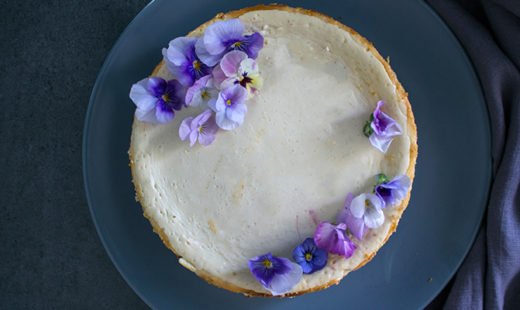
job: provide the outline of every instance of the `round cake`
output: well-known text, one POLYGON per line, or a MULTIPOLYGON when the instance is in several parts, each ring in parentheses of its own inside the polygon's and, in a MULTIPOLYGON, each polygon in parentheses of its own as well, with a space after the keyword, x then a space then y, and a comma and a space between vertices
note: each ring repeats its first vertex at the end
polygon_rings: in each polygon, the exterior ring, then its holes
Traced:
MULTIPOLYGON (((199 39, 219 31, 210 26, 223 21, 237 20, 242 24, 247 38, 262 37, 264 46, 252 57, 263 82, 247 91, 247 114, 243 114, 243 123, 228 128, 222 117, 234 120, 235 116, 219 116, 218 100, 209 106, 208 117, 213 112, 220 127, 211 141, 199 139, 200 145, 184 141, 202 130, 204 126, 192 127, 194 120, 204 110, 197 107, 175 107, 173 120, 166 122, 147 122, 143 112, 134 119, 129 153, 137 200, 141 203, 144 214, 167 247, 178 256, 179 263, 211 284, 251 296, 292 296, 323 289, 340 281, 345 275, 367 263, 395 230, 399 220, 408 203, 417 155, 416 128, 407 95, 389 65, 369 42, 354 31, 329 17, 313 11, 278 5, 253 7, 218 15, 183 38, 197 38, 197 55, 202 55, 198 45, 210 41, 199 39), (307 274, 306 265, 298 266, 297 253, 304 241, 310 243, 313 250, 325 252, 320 267, 307 274), (390 120, 396 131, 376 147, 378 117, 386 117, 380 123, 386 126, 390 120), (284 275, 298 273, 298 278, 283 291, 272 289, 270 281, 285 281, 284 275), (395 190, 391 185, 404 178, 406 184, 392 194, 398 198, 386 204, 384 194, 395 190), (361 228, 341 219, 345 212, 363 221, 361 228), (341 242, 341 250, 321 245, 324 237, 333 243, 341 242), (290 272, 278 267, 276 257, 282 258, 290 272), (352 207, 361 199, 367 208, 361 211, 352 207), (260 275, 258 269, 263 266, 268 277, 260 275), (333 231, 334 237, 324 234, 325 229, 333 231), (384 217, 372 217, 378 211, 384 217)), ((164 49, 165 60, 156 67, 151 76, 183 82, 178 64, 168 65, 169 50, 164 49)), ((198 71, 202 63, 215 80, 217 64, 197 60, 190 61, 198 71)), ((228 46, 234 51, 237 56, 241 41, 228 46)), ((190 93, 191 80, 184 83, 182 91, 190 93)), ((305 252, 304 256, 310 263, 315 252, 305 252)), ((241 79, 227 89, 243 85, 241 79)), ((168 95, 156 95, 166 100, 168 95)))

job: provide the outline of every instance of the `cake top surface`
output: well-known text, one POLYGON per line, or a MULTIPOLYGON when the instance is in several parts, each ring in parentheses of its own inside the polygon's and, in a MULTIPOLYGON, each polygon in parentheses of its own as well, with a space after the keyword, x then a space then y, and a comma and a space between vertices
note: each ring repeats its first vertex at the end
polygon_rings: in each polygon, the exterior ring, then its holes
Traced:
MULTIPOLYGON (((409 107, 380 59, 359 36, 321 18, 286 10, 253 10, 238 17, 248 32, 260 32, 266 42, 256 61, 264 84, 247 102, 247 112, 244 123, 233 131, 219 131, 213 144, 205 147, 182 142, 178 134, 182 119, 199 114, 201 110, 187 108, 177 112, 172 122, 156 125, 134 120, 130 150, 134 181, 144 212, 166 243, 180 258, 181 264, 217 285, 244 292, 268 293, 249 271, 247 262, 251 258, 268 252, 285 257, 291 257, 293 249, 307 238, 313 236, 318 222, 334 220, 343 207, 347 193, 359 194, 372 191, 375 175, 382 173, 392 176, 410 173, 410 150, 414 143, 415 128, 410 128, 409 107), (385 154, 375 149, 363 134, 363 126, 379 100, 387 102, 382 110, 402 126, 403 134, 395 138, 385 154)), ((326 267, 304 277, 290 292, 296 294, 330 285, 371 258, 392 232, 406 204, 384 209, 385 221, 380 227, 370 230, 362 241, 352 238, 358 248, 350 258, 330 254, 326 267)), ((174 78, 163 64, 154 74, 168 80, 174 78)))

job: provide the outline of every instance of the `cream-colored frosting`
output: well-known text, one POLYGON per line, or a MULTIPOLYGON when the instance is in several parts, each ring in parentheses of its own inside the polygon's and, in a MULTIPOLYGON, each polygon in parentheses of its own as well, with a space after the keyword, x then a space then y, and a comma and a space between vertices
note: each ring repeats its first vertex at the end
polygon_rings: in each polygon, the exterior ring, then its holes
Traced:
MULTIPOLYGON (((358 194, 372 191, 376 174, 385 173, 390 177, 405 173, 409 164, 410 140, 406 123, 406 106, 400 102, 396 89, 380 61, 360 43, 358 38, 343 30, 316 17, 282 11, 251 11, 240 17, 249 32, 260 31, 266 42, 257 60, 265 85, 248 102, 248 110, 244 124, 233 131, 219 131, 213 144, 207 147, 197 145, 192 148, 178 137, 178 129, 183 118, 201 113, 200 108, 190 108, 177 112, 174 120, 168 124, 154 125, 134 121, 131 145, 135 184, 141 191, 141 201, 145 214, 158 225, 181 260, 182 265, 195 272, 206 274, 245 289, 268 294, 247 267, 248 259, 267 252, 292 259, 292 250, 306 238, 313 236, 316 226, 309 212, 315 212, 319 221, 334 221, 348 193, 358 194), (394 140, 386 154, 376 150, 362 132, 363 126, 379 99, 387 102, 382 110, 401 124, 404 134, 394 140)), ((382 245, 398 212, 392 206, 385 210, 386 222, 377 229, 369 231, 362 242, 354 238, 358 248, 350 259, 330 254, 327 266, 320 271, 304 276, 292 292, 308 290, 341 278, 357 266, 382 245)), ((167 79, 172 78, 164 65, 157 75, 167 79)))

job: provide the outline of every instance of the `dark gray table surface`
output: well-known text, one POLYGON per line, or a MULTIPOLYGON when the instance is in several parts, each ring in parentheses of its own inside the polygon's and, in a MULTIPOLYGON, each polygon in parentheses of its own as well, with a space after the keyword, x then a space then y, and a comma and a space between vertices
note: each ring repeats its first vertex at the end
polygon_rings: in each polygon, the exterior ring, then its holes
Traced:
POLYGON ((0 192, 1 196, 0 217, 0 309, 139 309, 147 307, 121 277, 104 250, 91 219, 83 187, 81 150, 84 120, 91 91, 104 60, 115 42, 126 26, 146 4, 148 0, 118 1, 97 0, 87 1, 34 1, 3 0, 0 9, 0 70, 1 74, 0 93, 1 110, 0 117, 0 192))
POLYGON ((81 147, 84 121, 91 91, 104 60, 115 42, 126 26, 146 4, 148 0, 120 1, 95 0, 91 1, 3 1, 0 7, 0 70, 1 74, 0 93, 1 110, 0 115, 0 190, 1 196, 0 219, 0 309, 147 309, 145 305, 121 277, 104 250, 91 219, 83 187, 81 147))

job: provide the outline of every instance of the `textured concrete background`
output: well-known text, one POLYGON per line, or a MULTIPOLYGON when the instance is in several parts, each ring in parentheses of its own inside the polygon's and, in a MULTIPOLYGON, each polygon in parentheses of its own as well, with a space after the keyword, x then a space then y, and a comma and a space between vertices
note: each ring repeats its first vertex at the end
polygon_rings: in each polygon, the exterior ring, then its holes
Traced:
POLYGON ((81 149, 84 120, 91 91, 104 60, 115 42, 126 26, 146 4, 147 0, 120 1, 98 0, 85 1, 3 0, 0 6, 0 177, 0 309, 143 309, 148 308, 124 281, 108 257, 95 230, 88 208, 83 187, 81 149))
POLYGON ((0 305, 0 309, 140 309, 147 307, 121 277, 104 250, 91 219, 83 187, 81 148, 84 120, 91 91, 102 64, 119 35, 139 11, 147 4, 147 0, 122 1, 96 0, 86 1, 2 0, 0 6, 0 155, 0 305))

